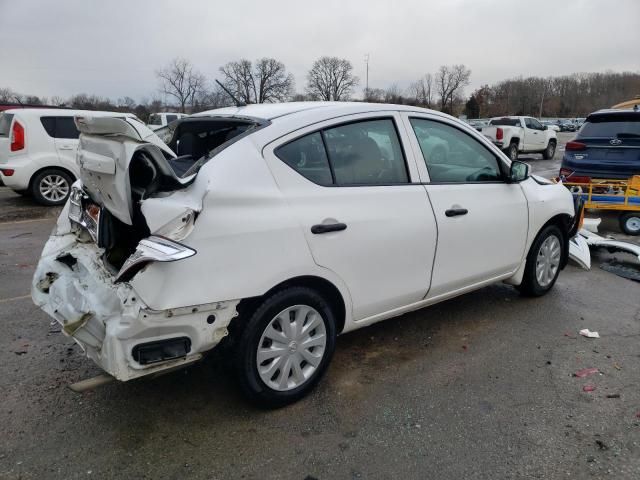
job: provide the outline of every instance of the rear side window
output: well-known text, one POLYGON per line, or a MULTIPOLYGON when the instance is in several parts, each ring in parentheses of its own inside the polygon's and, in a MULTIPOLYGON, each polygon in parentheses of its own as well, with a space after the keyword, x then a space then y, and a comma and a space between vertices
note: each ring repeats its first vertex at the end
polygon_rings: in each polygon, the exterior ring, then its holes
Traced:
POLYGON ((342 186, 357 185, 378 185, 401 184, 409 182, 405 159, 396 128, 392 119, 376 119, 345 124, 309 134, 278 148, 275 153, 282 160, 306 178, 317 184, 342 186))
POLYGON ((79 138, 80 133, 76 127, 73 117, 56 117, 56 138, 75 139, 79 138))
POLYGON ((166 122, 169 123, 173 122, 173 121, 177 120, 178 116, 176 115, 166 115, 166 122))
POLYGON ((278 148, 276 152, 277 156, 293 169, 309 180, 317 184, 327 186, 333 183, 331 170, 323 143, 322 137, 320 132, 316 132, 302 137, 278 148))
POLYGON ((8 137, 10 134, 10 129, 12 120, 14 115, 12 114, 2 113, 0 116, 0 137, 8 137))
POLYGON ((635 115, 631 114, 620 114, 618 115, 607 115, 597 116, 590 118, 583 125, 579 135, 581 137, 628 138, 636 138, 640 137, 640 114, 635 115))
POLYGON ((55 138, 75 139, 79 138, 79 132, 75 125, 73 117, 41 117, 41 123, 49 136, 55 138))
POLYGON ((490 121, 490 125, 495 126, 514 126, 518 127, 521 126, 520 121, 519 119, 503 118, 499 118, 501 119, 494 119, 490 121))

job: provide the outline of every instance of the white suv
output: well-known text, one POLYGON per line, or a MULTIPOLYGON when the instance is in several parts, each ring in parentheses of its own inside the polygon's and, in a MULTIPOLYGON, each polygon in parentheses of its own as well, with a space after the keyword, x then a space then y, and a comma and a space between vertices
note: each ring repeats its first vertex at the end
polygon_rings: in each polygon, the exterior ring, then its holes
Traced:
POLYGON ((4 184, 20 194, 32 195, 37 202, 47 206, 60 205, 67 201, 73 181, 80 175, 76 160, 79 132, 74 123, 74 116, 85 114, 97 116, 112 116, 136 118, 131 114, 108 112, 91 112, 79 110, 53 109, 33 108, 35 109, 12 109, 0 113, 0 179, 4 184))
POLYGON ((118 380, 127 380, 190 364, 224 340, 232 356, 240 386, 249 397, 267 405, 280 405, 300 399, 318 381, 332 357, 337 335, 501 281, 515 285, 525 294, 539 296, 550 290, 568 259, 568 242, 578 228, 571 193, 564 187, 529 175, 526 163, 512 162, 482 134, 448 115, 415 107, 379 104, 309 102, 222 109, 188 117, 176 126, 168 147, 145 143, 133 121, 79 117, 81 176, 45 247, 33 280, 32 295, 35 303, 57 320, 95 362, 118 380))

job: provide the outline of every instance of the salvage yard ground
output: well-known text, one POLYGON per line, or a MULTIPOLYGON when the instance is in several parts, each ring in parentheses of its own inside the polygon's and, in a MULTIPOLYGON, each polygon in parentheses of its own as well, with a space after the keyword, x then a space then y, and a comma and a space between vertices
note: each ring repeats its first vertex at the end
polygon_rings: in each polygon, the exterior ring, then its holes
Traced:
MULTIPOLYGON (((613 256, 605 253, 594 256, 592 271, 586 272, 570 265, 560 276, 556 288, 541 299, 522 299, 512 287, 498 285, 340 337, 335 357, 326 378, 307 399, 278 411, 260 411, 245 403, 216 354, 188 370, 125 384, 113 383, 80 395, 67 388, 68 384, 101 373, 41 310, 33 305, 28 294, 35 263, 55 221, 55 210, 38 207, 0 186, 0 323, 5 331, 0 338, 0 426, 0 478, 170 478, 325 479, 360 478, 640 478, 640 284, 601 270, 597 265, 613 256), (600 333, 600 339, 587 339, 577 334, 583 327, 600 333), (589 367, 600 371, 580 379, 572 374, 589 367)), ((539 155, 522 156, 538 174, 549 177, 557 174, 563 145, 573 134, 559 134, 560 148, 553 161, 543 161, 539 155)), ((619 238, 639 242, 620 233, 614 218, 606 217, 603 230, 619 238)))

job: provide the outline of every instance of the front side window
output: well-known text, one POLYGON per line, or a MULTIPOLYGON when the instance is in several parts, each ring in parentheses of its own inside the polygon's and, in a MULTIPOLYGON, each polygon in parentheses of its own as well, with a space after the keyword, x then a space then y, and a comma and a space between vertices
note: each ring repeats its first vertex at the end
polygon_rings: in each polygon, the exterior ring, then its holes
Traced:
POLYGON ((177 120, 178 116, 176 115, 166 115, 166 120, 167 124, 172 122, 176 120, 177 120))
POLYGON ((543 127, 541 123, 537 120, 532 118, 531 120, 532 128, 539 130, 543 130, 543 127))
POLYGON ((393 119, 376 119, 345 124, 309 134, 279 147, 275 152, 278 157, 303 176, 313 182, 324 186, 375 185, 404 184, 409 182, 404 155, 393 119))
POLYGON ((490 151, 475 139, 458 129, 443 123, 413 117, 410 121, 417 138, 432 183, 456 183, 489 182, 501 181, 502 177, 498 161, 490 151))

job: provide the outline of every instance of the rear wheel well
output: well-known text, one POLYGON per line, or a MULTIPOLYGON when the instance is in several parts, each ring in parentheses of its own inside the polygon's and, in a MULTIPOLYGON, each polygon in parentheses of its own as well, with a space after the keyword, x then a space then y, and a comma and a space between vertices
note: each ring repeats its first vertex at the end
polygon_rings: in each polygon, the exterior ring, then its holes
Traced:
POLYGON ((557 143, 557 139, 555 138, 550 138, 548 143, 551 144, 552 142, 555 146, 557 143))
POLYGON ((298 276, 285 281, 275 286, 261 296, 248 298, 241 300, 237 307, 238 315, 245 318, 251 315, 256 308, 267 298, 278 291, 295 286, 301 286, 313 289, 323 296, 330 305, 336 318, 336 333, 341 333, 345 324, 346 308, 344 300, 339 290, 329 281, 320 277, 312 276, 298 276))
POLYGON ((29 181, 29 186, 28 190, 30 191, 32 188, 34 179, 42 172, 46 170, 51 170, 55 171, 55 170, 64 172, 71 177, 73 181, 77 180, 76 176, 69 170, 63 167, 57 166, 47 166, 40 169, 33 173, 29 181))
POLYGON ((519 143, 520 139, 517 137, 512 137, 510 141, 510 144, 516 143, 514 144, 519 145, 519 143))

